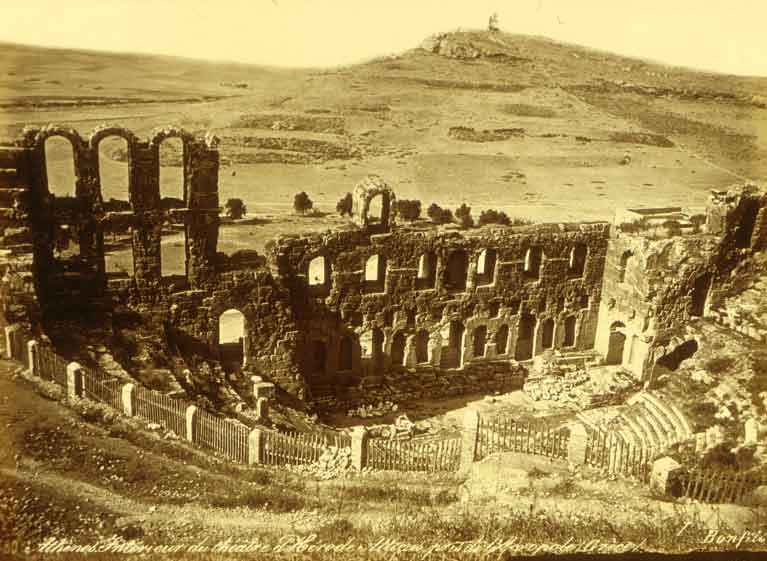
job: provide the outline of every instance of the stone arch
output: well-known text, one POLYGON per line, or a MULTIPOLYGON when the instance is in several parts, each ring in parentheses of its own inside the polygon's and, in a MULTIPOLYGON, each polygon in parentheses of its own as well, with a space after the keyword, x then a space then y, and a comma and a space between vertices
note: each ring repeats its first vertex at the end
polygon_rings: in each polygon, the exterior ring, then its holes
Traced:
POLYGON ((429 332, 423 329, 417 332, 415 338, 415 354, 417 363, 421 364, 429 362, 428 348, 429 340, 429 332))
POLYGON ((132 131, 124 127, 117 125, 111 125, 105 124, 97 127, 91 132, 88 138, 88 144, 92 149, 96 149, 100 141, 107 137, 114 136, 122 138, 127 142, 129 151, 132 151, 139 139, 132 131))
POLYGON ((83 150, 87 144, 78 131, 73 128, 54 124, 49 124, 42 127, 27 127, 22 131, 21 142, 24 146, 28 147, 41 148, 47 139, 54 136, 60 136, 69 140, 76 152, 83 150))
POLYGON ((244 363, 244 354, 246 334, 246 325, 244 313, 235 308, 231 308, 222 312, 218 317, 218 347, 220 360, 225 370, 230 371, 239 369, 244 363))
POLYGON ((185 148, 188 150, 190 144, 195 141, 195 136, 190 132, 180 127, 169 126, 154 129, 150 134, 149 141, 149 146, 152 148, 159 148, 159 145, 165 140, 169 138, 180 138, 185 148))
POLYGON ((487 340, 487 326, 483 325, 479 325, 473 330, 472 337, 472 342, 473 358, 485 357, 485 352, 487 340))
POLYGON ((507 324, 503 324, 497 329, 495 336, 495 343, 496 353, 500 355, 506 354, 508 345, 509 333, 509 327, 507 324))
POLYGON ((398 331, 394 336, 392 340, 391 350, 390 354, 392 365, 403 365, 405 360, 405 355, 406 337, 403 331, 398 331))
POLYGON ((625 324, 619 321, 611 323, 608 344, 608 350, 605 363, 609 365, 613 365, 622 364, 626 337, 625 333, 623 331, 625 324))
POLYGON ((497 258, 497 250, 490 248, 486 248, 479 253, 476 266, 476 285, 486 285, 494 283, 497 258))
POLYGON ((693 284, 690 296, 691 300, 690 307, 690 315, 696 317, 703 317, 705 314, 708 302, 709 293, 712 281, 712 274, 707 272, 698 276, 695 280, 693 284))
POLYGON ((307 282, 310 287, 325 288, 329 287, 332 271, 330 261, 325 255, 319 255, 311 259, 308 265, 307 272, 307 282))
POLYGON ((536 325, 537 321, 534 315, 527 313, 523 313, 520 317, 517 330, 517 338, 515 352, 515 359, 520 361, 532 359, 533 354, 533 348, 536 325))
POLYGON ((364 269, 364 288, 366 292, 383 292, 385 288, 385 281, 387 265, 387 261, 385 256, 380 254, 373 254, 366 259, 364 269))
POLYGON ((386 232, 396 223, 396 196, 390 186, 380 177, 376 175, 369 175, 356 185, 352 194, 352 218, 356 225, 370 232, 386 232), (380 214, 377 218, 370 215, 371 201, 380 196, 380 214))
POLYGON ((466 289, 468 270, 468 257, 466 251, 459 249, 451 252, 448 257, 445 267, 444 280, 445 288, 450 290, 462 291, 466 289))
POLYGON ((458 368, 462 365, 465 328, 463 323, 459 320, 451 320, 448 326, 448 337, 447 346, 441 351, 441 362, 440 366, 443 368, 458 368))
POLYGON ((137 139, 133 133, 125 128, 114 126, 105 126, 95 129, 89 138, 89 146, 94 156, 95 173, 98 180, 98 195, 107 205, 107 210, 114 210, 109 203, 111 199, 119 201, 132 202, 133 198, 131 186, 131 172, 133 155, 137 139), (103 173, 101 144, 103 140, 109 142, 117 139, 121 140, 125 143, 126 158, 124 176, 124 185, 113 191, 111 182, 105 182, 103 173), (112 196, 117 194, 117 190, 124 192, 122 197, 112 196), (107 188, 105 193, 105 183, 107 188))
POLYGON ((588 256, 588 245, 581 243, 577 243, 570 249, 569 264, 569 274, 572 276, 579 277, 584 274, 586 261, 588 256))
POLYGON ((563 323, 564 327, 564 332, 562 346, 565 347, 571 347, 575 346, 576 336, 576 317, 571 315, 566 317, 565 318, 563 323))
POLYGON ((349 335, 345 335, 340 340, 339 345, 338 366, 338 370, 343 371, 349 371, 353 369, 354 353, 354 339, 349 335))
POLYGON ((537 279, 540 277, 540 270, 542 265, 543 255, 543 249, 539 246, 531 246, 526 250, 524 262, 524 273, 528 278, 537 279))
POLYGON ((420 256, 416 285, 416 289, 427 289, 434 288, 436 277, 436 255, 432 252, 426 252, 420 256))
POLYGON ((541 324, 541 348, 544 350, 550 349, 553 347, 554 339, 554 334, 555 324, 553 318, 546 318, 541 324))

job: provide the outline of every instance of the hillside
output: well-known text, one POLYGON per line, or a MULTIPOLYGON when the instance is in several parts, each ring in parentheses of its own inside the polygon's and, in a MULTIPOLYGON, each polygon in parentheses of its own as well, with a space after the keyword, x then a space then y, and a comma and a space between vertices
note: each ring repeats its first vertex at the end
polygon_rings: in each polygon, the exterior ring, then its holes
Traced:
MULTIPOLYGON (((703 205, 709 191, 746 179, 762 180, 767 174, 767 78, 726 76, 670 67, 534 37, 489 32, 454 32, 426 40, 418 49, 356 65, 322 70, 281 70, 235 64, 220 64, 172 58, 55 50, 6 45, 0 76, 0 135, 13 136, 27 123, 63 122, 85 131, 104 121, 121 123, 143 134, 160 124, 177 123, 193 130, 213 129, 222 139, 221 199, 239 195, 254 212, 279 213, 289 210, 294 192, 305 189, 322 209, 333 210, 336 200, 368 173, 378 173, 392 184, 400 196, 455 206, 466 200, 476 210, 494 206, 517 216, 546 220, 609 219, 617 206, 703 205)), ((105 197, 119 196, 126 163, 119 158, 102 168, 105 197)), ((52 166, 67 165, 66 147, 51 148, 52 166)))

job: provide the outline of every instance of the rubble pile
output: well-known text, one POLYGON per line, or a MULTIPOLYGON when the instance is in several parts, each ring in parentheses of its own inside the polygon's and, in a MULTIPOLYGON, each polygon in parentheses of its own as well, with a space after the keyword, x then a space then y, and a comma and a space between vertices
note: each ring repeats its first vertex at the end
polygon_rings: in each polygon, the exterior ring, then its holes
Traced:
POLYGON ((329 446, 325 448, 317 462, 306 465, 287 466, 291 471, 303 475, 308 475, 320 480, 327 480, 344 476, 352 469, 351 454, 351 448, 345 447, 329 446))
POLYGON ((398 411, 399 407, 397 404, 387 400, 388 401, 381 401, 376 404, 363 404, 358 407, 349 409, 346 414, 350 417, 368 418, 385 416, 390 413, 398 411))
POLYGON ((547 400, 573 404, 579 408, 584 409, 591 405, 592 397, 582 388, 589 382, 590 377, 587 371, 573 368, 553 375, 546 375, 528 379, 522 389, 535 401, 547 400))

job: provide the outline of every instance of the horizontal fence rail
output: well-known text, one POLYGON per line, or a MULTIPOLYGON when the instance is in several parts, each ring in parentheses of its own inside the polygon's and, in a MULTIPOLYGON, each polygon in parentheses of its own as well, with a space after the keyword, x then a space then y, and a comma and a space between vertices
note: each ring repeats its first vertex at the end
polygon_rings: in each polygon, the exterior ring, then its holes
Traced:
POLYGON ((516 452, 562 459, 567 458, 567 451, 569 432, 567 428, 552 429, 544 425, 530 422, 521 423, 511 419, 496 419, 490 420, 480 419, 477 438, 476 459, 480 460, 491 454, 499 452, 516 452))
POLYGON ((83 396, 92 400, 105 403, 114 408, 120 410, 122 409, 122 390, 123 384, 119 379, 113 378, 97 370, 82 369, 83 389, 83 396))
POLYGON ((368 450, 367 465, 372 468, 386 470, 435 472, 446 471, 455 471, 459 469, 461 443, 459 436, 446 439, 426 442, 373 439, 368 442, 368 450))
POLYGON ((186 427, 186 409, 192 404, 181 399, 173 398, 152 390, 147 389, 142 386, 136 386, 134 394, 135 404, 135 414, 151 422, 159 424, 172 431, 181 438, 188 438, 186 427))
POLYGON ((323 452, 330 446, 341 447, 348 447, 352 443, 341 436, 331 437, 325 434, 305 433, 281 433, 273 431, 264 431, 263 436, 264 440, 262 456, 263 463, 269 465, 306 465, 318 462, 323 452))
POLYGON ((678 475, 676 488, 672 488, 672 494, 678 495, 702 502, 713 503, 743 503, 747 497, 758 487, 767 484, 767 478, 756 476, 747 472, 731 472, 695 469, 681 471, 678 475))

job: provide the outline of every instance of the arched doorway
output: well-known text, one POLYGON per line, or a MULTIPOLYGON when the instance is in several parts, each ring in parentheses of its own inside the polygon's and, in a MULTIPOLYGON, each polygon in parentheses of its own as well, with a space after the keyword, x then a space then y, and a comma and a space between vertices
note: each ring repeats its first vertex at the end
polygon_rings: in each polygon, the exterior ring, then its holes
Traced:
POLYGON ((219 357, 224 370, 230 372, 239 370, 242 367, 244 360, 245 320, 244 316, 239 310, 233 309, 228 309, 219 316, 218 325, 218 337, 219 357))
POLYGON ((624 348, 626 339, 626 335, 622 330, 626 326, 621 322, 614 322, 610 327, 610 331, 608 343, 608 350, 605 363, 609 365, 613 365, 622 364, 624 348))
POLYGON ((487 335, 487 326, 479 326, 474 329, 473 336, 473 356, 476 358, 485 356, 485 351, 487 335))
POLYGON ((536 317, 530 314, 523 314, 520 318, 518 328, 515 355, 515 360, 528 360, 532 358, 533 348, 533 342, 536 323, 536 317))
POLYGON ((704 316, 708 299, 708 296, 712 277, 710 273, 705 273, 697 278, 694 283, 691 295, 691 302, 690 315, 696 317, 700 317, 704 316))
POLYGON ((541 346, 543 350, 549 349, 553 347, 554 329, 554 323, 553 319, 549 318, 544 320, 541 327, 542 331, 541 338, 541 346))
POLYGON ((392 342, 391 353, 391 359, 392 365, 404 365, 404 354, 406 342, 406 338, 403 332, 399 330, 395 335, 392 342))
POLYGON ((456 320, 452 320, 449 325, 448 346, 442 350, 440 367, 445 368, 457 368, 461 366, 462 358, 463 339, 465 328, 462 322, 456 320))
POLYGON ((468 257, 466 252, 462 250, 456 250, 449 255, 446 266, 444 280, 446 289, 450 290, 461 291, 465 290, 466 286, 468 267, 468 257))
POLYGON ((421 330, 416 333, 415 342, 416 362, 420 364, 428 362, 428 350, 429 334, 427 330, 421 330))
POLYGON ((508 325, 505 324, 500 326, 496 333, 495 337, 495 341, 496 353, 500 355, 507 353, 507 349, 508 341, 509 330, 508 325))

